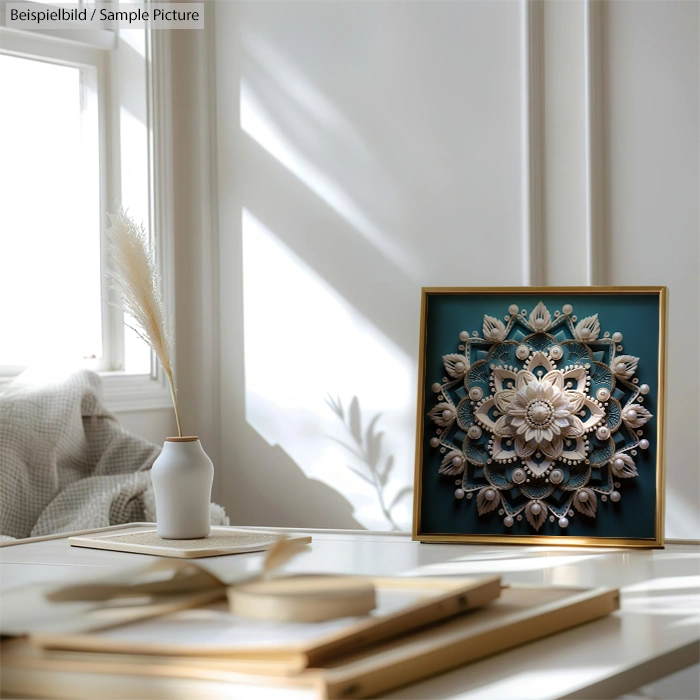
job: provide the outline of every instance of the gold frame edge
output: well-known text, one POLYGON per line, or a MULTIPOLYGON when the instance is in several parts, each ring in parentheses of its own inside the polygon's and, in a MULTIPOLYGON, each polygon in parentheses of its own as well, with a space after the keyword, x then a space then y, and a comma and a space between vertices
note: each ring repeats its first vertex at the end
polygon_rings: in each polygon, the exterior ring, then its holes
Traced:
POLYGON ((414 478, 412 540, 427 543, 490 544, 517 545, 553 545, 568 547, 664 548, 665 518, 665 460, 667 327, 668 303, 668 290, 666 286, 579 286, 545 287, 510 286, 506 287, 422 287, 419 338, 416 444, 414 478), (658 391, 655 538, 560 537, 554 536, 521 535, 514 536, 504 535, 422 534, 420 527, 422 492, 423 434, 426 425, 423 409, 425 398, 425 376, 427 321, 427 301, 429 295, 456 294, 558 294, 567 293, 590 294, 657 294, 659 299, 658 391))

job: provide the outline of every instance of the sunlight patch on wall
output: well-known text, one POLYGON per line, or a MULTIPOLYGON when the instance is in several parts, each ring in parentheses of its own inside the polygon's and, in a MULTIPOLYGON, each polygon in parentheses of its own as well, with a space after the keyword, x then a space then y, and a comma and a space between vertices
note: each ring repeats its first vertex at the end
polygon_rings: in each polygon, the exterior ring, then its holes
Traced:
POLYGON ((412 483, 414 444, 413 386, 414 382, 412 361, 257 220, 248 210, 242 211, 243 255, 245 378, 246 418, 250 425, 271 445, 279 445, 310 478, 319 479, 341 493, 355 506, 355 518, 370 529, 409 528, 411 501, 407 488, 412 483), (327 401, 329 396, 343 405, 343 419, 327 401))
POLYGON ((285 94, 317 133, 321 127, 326 134, 340 140, 347 149, 345 157, 355 157, 371 163, 374 170, 381 169, 381 164, 346 115, 318 88, 304 71, 294 64, 289 55, 285 55, 265 36, 247 28, 242 37, 244 49, 248 58, 257 65, 274 84, 277 90, 285 94))
POLYGON ((252 88, 246 81, 242 79, 240 95, 240 123, 243 130, 351 225, 383 255, 409 275, 415 277, 419 271, 417 264, 402 247, 393 242, 388 234, 371 221, 350 196, 335 182, 305 157, 278 129, 273 118, 264 107, 252 88))

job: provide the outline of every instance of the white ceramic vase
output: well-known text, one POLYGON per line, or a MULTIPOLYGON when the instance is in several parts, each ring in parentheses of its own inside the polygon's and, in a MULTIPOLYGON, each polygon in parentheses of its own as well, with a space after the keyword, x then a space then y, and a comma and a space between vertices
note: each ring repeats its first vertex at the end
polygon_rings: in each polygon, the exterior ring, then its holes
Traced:
POLYGON ((204 451, 198 437, 166 438, 161 454, 154 462, 151 473, 156 506, 157 535, 166 539, 193 539, 207 537, 210 532, 210 504, 214 470, 212 462, 204 451))

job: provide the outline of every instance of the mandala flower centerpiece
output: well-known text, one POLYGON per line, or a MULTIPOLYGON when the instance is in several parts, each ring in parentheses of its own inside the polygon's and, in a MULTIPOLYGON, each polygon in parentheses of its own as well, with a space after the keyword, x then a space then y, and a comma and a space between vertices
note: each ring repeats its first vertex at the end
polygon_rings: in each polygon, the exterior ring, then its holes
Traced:
POLYGON ((507 529, 524 518, 538 532, 548 518, 565 529, 575 512, 594 519, 599 499, 620 502, 620 480, 637 477, 636 450, 650 447, 641 429, 653 416, 642 404, 650 388, 634 377, 640 358, 622 354, 622 334, 605 332, 602 337, 597 314, 579 320, 568 303, 552 314, 541 301, 531 312, 512 304, 502 321, 486 314, 481 332, 460 333, 459 353, 444 355, 445 378, 432 386, 438 403, 428 414, 436 425, 436 434, 429 443, 443 454, 439 474, 458 477, 454 497, 471 499, 475 493, 480 517, 497 510, 507 529))

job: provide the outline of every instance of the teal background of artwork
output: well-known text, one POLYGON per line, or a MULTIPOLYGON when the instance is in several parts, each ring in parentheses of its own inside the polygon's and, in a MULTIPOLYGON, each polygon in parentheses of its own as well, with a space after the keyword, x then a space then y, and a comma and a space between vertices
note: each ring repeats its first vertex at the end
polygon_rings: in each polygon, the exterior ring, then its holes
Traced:
POLYGON ((470 534, 516 536, 556 536, 642 538, 655 538, 656 480, 658 442, 657 438, 659 334, 660 299, 658 294, 554 294, 544 293, 472 294, 428 294, 426 306, 426 333, 424 391, 424 422, 420 534, 470 534), (629 354, 641 358, 635 376, 651 388, 643 404, 655 415, 644 427, 644 436, 651 443, 648 450, 638 450, 635 459, 640 476, 633 479, 619 479, 621 499, 618 503, 602 502, 598 493, 597 517, 590 518, 576 512, 565 531, 547 519, 539 531, 535 532, 524 519, 509 528, 505 527, 497 511, 481 516, 477 515, 476 498, 459 500, 454 497, 455 478, 438 474, 442 456, 439 450, 431 447, 428 440, 435 435, 435 424, 425 415, 437 402, 431 387, 445 376, 442 355, 459 351, 460 331, 482 331, 484 313, 504 320, 510 305, 516 303, 529 314, 539 301, 543 301, 552 315, 565 304, 571 304, 578 319, 598 313, 602 336, 605 331, 623 333, 621 354, 629 354))

